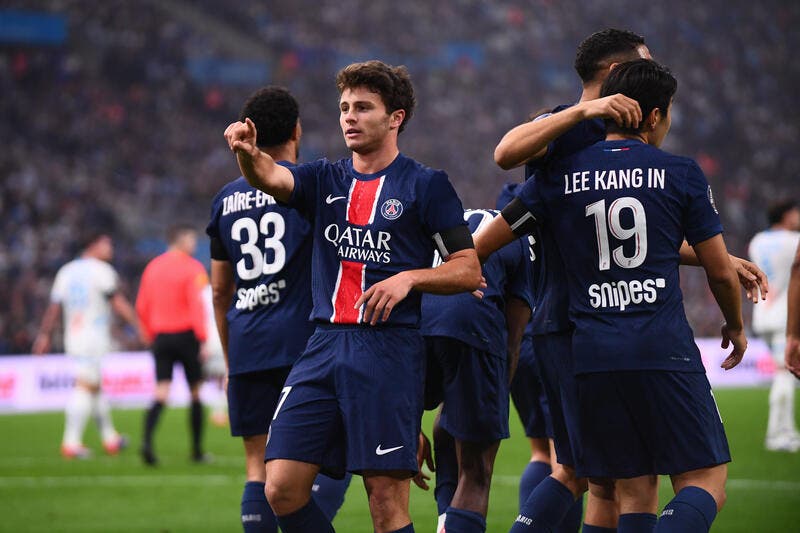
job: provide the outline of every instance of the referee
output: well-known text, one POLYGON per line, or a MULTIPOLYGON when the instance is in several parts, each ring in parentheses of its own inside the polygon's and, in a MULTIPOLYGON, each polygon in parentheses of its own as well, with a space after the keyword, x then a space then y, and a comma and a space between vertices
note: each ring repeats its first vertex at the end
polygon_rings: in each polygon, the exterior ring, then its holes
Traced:
POLYGON ((157 458, 153 449, 153 433, 168 397, 174 363, 181 362, 191 393, 190 424, 192 435, 192 461, 203 462, 205 458, 202 449, 203 410, 199 395, 199 389, 202 382, 202 371, 199 353, 201 344, 206 338, 205 320, 201 292, 208 283, 207 274, 202 264, 192 257, 197 245, 197 232, 189 225, 177 225, 168 231, 169 246, 167 251, 150 261, 143 272, 136 303, 136 309, 145 343, 150 345, 155 359, 156 381, 155 399, 145 415, 141 455, 147 465, 157 465, 157 458))

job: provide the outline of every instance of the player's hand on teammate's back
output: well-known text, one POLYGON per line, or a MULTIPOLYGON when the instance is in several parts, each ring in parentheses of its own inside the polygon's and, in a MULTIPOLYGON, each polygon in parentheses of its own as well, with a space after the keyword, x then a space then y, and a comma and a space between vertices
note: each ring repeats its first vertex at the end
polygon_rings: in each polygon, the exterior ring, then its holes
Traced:
POLYGON ((785 356, 785 365, 788 370, 800 380, 800 338, 796 337, 792 335, 788 335, 786 339, 785 356))
POLYGON ((721 348, 726 349, 732 344, 734 349, 729 356, 724 360, 721 366, 724 370, 729 370, 737 366, 742 359, 746 350, 748 342, 743 329, 736 329, 730 328, 727 324, 723 324, 721 329, 722 337, 721 348))
POLYGON ((754 263, 744 259, 731 255, 730 259, 737 273, 740 283, 746 292, 747 298, 755 304, 759 302, 759 292, 762 300, 766 300, 766 296, 768 292, 768 279, 765 273, 754 263))
POLYGON ((583 108, 583 115, 584 119, 613 119, 620 127, 629 128, 637 128, 642 119, 642 115, 640 107, 637 101, 622 94, 616 94, 592 100, 585 101, 577 104, 583 108))
POLYGON ((239 156, 254 157, 259 151, 256 143, 257 139, 257 133, 255 125, 249 118, 245 118, 245 122, 235 122, 229 125, 226 129, 224 135, 230 149, 239 156))
POLYGON ((365 304, 362 321, 376 326, 378 320, 387 321, 394 306, 407 296, 413 285, 408 271, 403 271, 371 286, 368 290, 364 292, 353 307, 357 309, 365 304))

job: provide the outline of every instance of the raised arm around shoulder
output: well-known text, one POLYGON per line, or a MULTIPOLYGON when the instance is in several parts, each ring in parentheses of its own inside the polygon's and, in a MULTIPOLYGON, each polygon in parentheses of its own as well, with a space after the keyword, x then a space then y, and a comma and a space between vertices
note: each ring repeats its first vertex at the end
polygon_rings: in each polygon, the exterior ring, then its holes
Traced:
POLYGON ((637 127, 642 118, 638 101, 621 94, 615 94, 601 98, 581 101, 575 105, 540 119, 522 124, 509 131, 501 140, 494 152, 495 162, 502 168, 506 170, 517 167, 529 161, 544 156, 548 145, 583 120, 599 118, 610 118, 622 127, 637 127))
POLYGON ((294 178, 290 170, 276 163, 271 156, 260 150, 257 145, 257 131, 253 122, 248 118, 243 122, 235 122, 229 125, 224 134, 229 147, 236 155, 241 172, 250 185, 269 194, 278 200, 284 202, 288 201, 294 189, 294 178))
POLYGON ((576 105, 545 117, 518 125, 506 133, 496 147, 494 153, 494 159, 497 164, 506 171, 520 166, 531 160, 543 157, 546 153, 548 145, 583 119, 581 111, 576 105))
POLYGON ((726 349, 729 343, 733 343, 733 353, 721 364, 726 370, 732 368, 741 361, 747 346, 747 341, 743 331, 743 321, 741 311, 741 297, 737 275, 731 261, 721 234, 716 235, 693 246, 700 263, 706 272, 709 286, 722 312, 726 322, 722 329, 723 342, 722 347, 726 349))

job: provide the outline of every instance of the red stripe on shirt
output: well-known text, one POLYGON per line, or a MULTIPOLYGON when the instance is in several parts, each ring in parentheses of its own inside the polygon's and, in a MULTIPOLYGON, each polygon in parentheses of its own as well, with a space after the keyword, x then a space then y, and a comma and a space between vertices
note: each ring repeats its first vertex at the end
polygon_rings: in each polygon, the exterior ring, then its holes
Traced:
POLYGON ((333 308, 333 314, 331 317, 331 323, 360 323, 361 319, 361 309, 354 309, 355 304, 364 292, 365 272, 366 264, 350 261, 341 261, 334 293, 332 300, 333 308))
POLYGON ((347 222, 357 225, 364 226, 373 222, 378 201, 384 180, 385 176, 380 177, 382 178, 366 181, 354 180, 349 193, 347 211, 347 222))

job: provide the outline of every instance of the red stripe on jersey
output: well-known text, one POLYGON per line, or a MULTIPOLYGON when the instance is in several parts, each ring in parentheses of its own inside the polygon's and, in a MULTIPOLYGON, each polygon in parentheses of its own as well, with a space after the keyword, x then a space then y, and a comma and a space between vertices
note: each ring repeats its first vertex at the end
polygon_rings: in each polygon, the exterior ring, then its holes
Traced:
POLYGON ((363 310, 354 308, 355 304, 364 292, 365 274, 366 264, 350 261, 341 261, 334 293, 332 299, 333 313, 330 319, 332 323, 360 323, 363 310))
POLYGON ((363 226, 373 223, 378 201, 385 177, 385 175, 378 179, 367 181, 353 180, 349 193, 346 217, 347 222, 357 225, 363 226))

